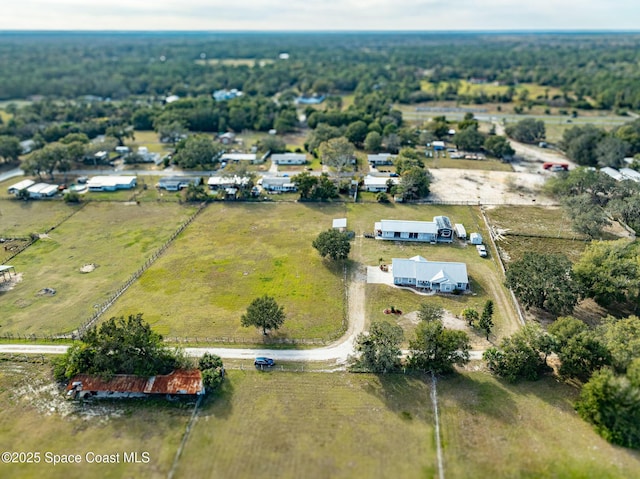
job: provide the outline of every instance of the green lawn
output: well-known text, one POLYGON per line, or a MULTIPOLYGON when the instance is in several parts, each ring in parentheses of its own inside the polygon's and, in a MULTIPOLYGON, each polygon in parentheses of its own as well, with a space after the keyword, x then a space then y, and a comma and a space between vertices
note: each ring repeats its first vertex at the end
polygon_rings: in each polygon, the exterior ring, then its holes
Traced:
POLYGON ((50 365, 39 365, 27 363, 1 361, 0 366, 0 402, 4 405, 0 410, 0 450, 5 451, 41 452, 41 462, 37 464, 0 464, 0 476, 6 479, 62 479, 86 477, 115 478, 130 477, 141 478, 166 478, 194 406, 185 402, 171 403, 162 399, 148 401, 132 400, 83 404, 66 401, 50 377, 50 365), (81 464, 45 464, 45 452, 59 455, 80 454, 81 464), (99 454, 120 454, 118 464, 89 464, 85 459, 88 452, 99 454), (150 460, 147 464, 124 464, 123 453, 137 452, 140 459, 143 452, 148 452, 150 460))
MULTIPOLYGON (((465 80, 459 80, 458 94, 476 96, 482 93, 486 95, 501 94, 505 94, 510 87, 506 85, 500 85, 491 82, 482 84, 473 84, 465 80)), ((550 99, 557 95, 563 95, 562 91, 554 87, 547 87, 540 85, 529 83, 524 83, 514 86, 515 94, 516 99, 526 89, 528 92, 528 98, 534 100, 540 97, 544 97, 546 93, 550 99)), ((434 91, 435 84, 428 81, 422 81, 421 88, 423 91, 430 92, 434 91)), ((438 85, 438 91, 444 91, 447 86, 447 82, 440 82, 438 85)))
POLYGON ((551 378, 514 385, 505 384, 483 373, 466 373, 438 381, 438 393, 444 454, 445 477, 453 479, 480 478, 509 478, 604 479, 640 477, 640 452, 610 445, 596 434, 589 424, 580 419, 574 411, 572 404, 577 394, 576 390, 551 378))
POLYGON ((23 278, 11 291, 0 293, 0 333, 52 334, 71 331, 93 314, 94 305, 102 303, 120 287, 170 236, 196 209, 169 203, 156 204, 130 205, 119 203, 91 203, 39 241, 13 259, 11 263, 23 278), (97 267, 92 273, 81 274, 80 267, 93 262, 97 267), (53 296, 38 294, 45 288, 53 288, 57 293, 53 296))
POLYGON ((331 374, 231 371, 219 397, 202 409, 193 428, 176 473, 176 477, 209 477, 232 478, 266 477, 291 478, 419 478, 434 477, 436 473, 432 409, 429 402, 430 384, 419 379, 400 375, 381 376, 340 373, 331 374))
POLYGON ((295 338, 332 338, 340 333, 344 310, 344 289, 342 268, 323 261, 311 244, 318 234, 331 226, 332 219, 345 216, 344 205, 304 204, 271 202, 267 203, 213 203, 190 225, 171 247, 110 310, 110 315, 141 311, 156 330, 168 337, 212 338, 219 337, 235 337, 247 341, 262 342, 262 335, 256 328, 241 328, 240 318, 252 300, 264 294, 272 295, 285 309, 287 316, 284 326, 272 336, 295 338))
POLYGON ((162 157, 165 154, 170 152, 174 149, 172 145, 164 143, 161 143, 158 137, 158 133, 154 131, 146 131, 136 130, 134 133, 134 140, 127 139, 125 143, 135 152, 139 146, 146 146, 151 153, 160 153, 162 157))
POLYGON ((62 201, 24 201, 11 198, 0 199, 0 236, 5 238, 14 236, 21 237, 27 237, 31 233, 42 233, 59 223, 79 209, 79 206, 67 204, 62 201))

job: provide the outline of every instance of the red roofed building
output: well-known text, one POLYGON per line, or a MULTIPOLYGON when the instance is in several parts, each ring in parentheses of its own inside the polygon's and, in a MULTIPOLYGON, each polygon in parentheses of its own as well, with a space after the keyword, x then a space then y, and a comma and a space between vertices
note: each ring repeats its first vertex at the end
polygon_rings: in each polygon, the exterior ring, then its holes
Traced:
POLYGON ((145 397, 153 395, 203 395, 205 391, 200 370, 176 370, 167 375, 159 375, 146 378, 133 375, 114 375, 110 380, 105 380, 99 377, 85 374, 79 374, 72 378, 67 387, 67 395, 77 398, 86 398, 90 397, 107 398, 138 397, 145 397))

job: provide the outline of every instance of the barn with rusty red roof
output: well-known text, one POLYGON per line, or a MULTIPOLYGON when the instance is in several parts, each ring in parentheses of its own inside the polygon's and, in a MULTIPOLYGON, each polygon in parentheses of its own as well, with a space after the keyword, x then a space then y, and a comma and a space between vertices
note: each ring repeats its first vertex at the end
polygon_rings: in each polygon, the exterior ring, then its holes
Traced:
POLYGON ((67 393, 70 397, 79 398, 97 397, 102 398, 143 397, 162 395, 195 396, 204 394, 205 390, 200 370, 176 370, 169 374, 144 377, 118 374, 107 380, 89 374, 80 374, 73 377, 67 386, 67 393))

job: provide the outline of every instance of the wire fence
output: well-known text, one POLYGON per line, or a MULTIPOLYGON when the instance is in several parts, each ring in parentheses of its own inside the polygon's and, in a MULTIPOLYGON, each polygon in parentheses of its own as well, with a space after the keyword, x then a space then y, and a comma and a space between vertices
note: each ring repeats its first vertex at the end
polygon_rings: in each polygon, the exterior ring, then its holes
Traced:
POLYGON ((201 203, 196 212, 187 219, 156 252, 152 254, 139 269, 134 272, 109 298, 97 307, 93 315, 86 320, 77 330, 69 334, 58 335, 58 337, 73 338, 79 337, 101 317, 124 292, 153 264, 167 249, 173 242, 196 217, 203 211, 207 204, 201 203))

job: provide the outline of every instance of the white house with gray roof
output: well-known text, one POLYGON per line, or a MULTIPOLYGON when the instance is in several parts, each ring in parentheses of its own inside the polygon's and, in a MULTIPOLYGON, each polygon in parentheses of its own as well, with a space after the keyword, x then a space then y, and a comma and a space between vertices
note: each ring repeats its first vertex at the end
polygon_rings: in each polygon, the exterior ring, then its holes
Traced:
POLYGON ((422 221, 388 220, 382 220, 374 224, 374 235, 376 239, 385 240, 425 242, 433 243, 442 242, 449 243, 453 241, 453 227, 448 217, 444 216, 435 216, 432 222, 422 221))
POLYGON ((421 256, 415 256, 408 259, 400 259, 396 258, 392 259, 392 266, 391 270, 394 284, 398 286, 409 286, 417 288, 443 292, 464 291, 469 290, 469 281, 466 264, 454 262, 437 262, 429 261, 421 256))
POLYGON ((302 165, 306 163, 307 159, 305 154, 297 153, 285 153, 281 154, 272 154, 271 159, 274 164, 281 165, 302 165))

